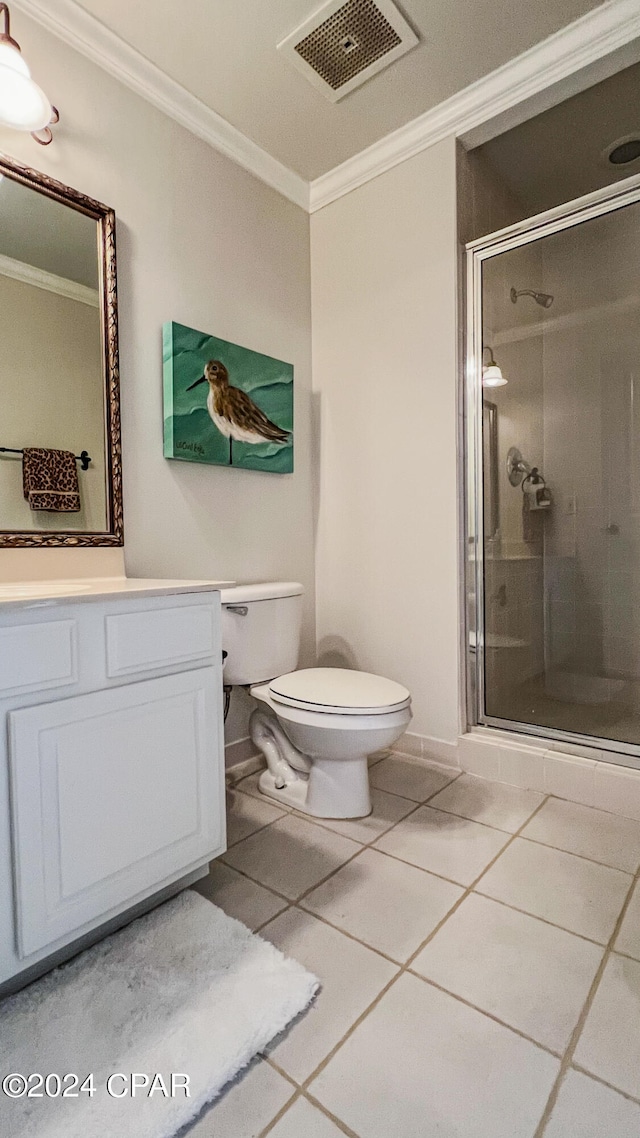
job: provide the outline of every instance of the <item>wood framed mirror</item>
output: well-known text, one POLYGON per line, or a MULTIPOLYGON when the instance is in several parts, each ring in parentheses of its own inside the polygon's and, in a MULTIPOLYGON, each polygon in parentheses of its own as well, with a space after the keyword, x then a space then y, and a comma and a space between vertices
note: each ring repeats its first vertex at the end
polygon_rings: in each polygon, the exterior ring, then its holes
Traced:
POLYGON ((53 179, 0 154, 0 547, 115 546, 123 545, 123 525, 115 233, 114 210, 53 179), (66 493, 70 481, 72 497, 66 493))

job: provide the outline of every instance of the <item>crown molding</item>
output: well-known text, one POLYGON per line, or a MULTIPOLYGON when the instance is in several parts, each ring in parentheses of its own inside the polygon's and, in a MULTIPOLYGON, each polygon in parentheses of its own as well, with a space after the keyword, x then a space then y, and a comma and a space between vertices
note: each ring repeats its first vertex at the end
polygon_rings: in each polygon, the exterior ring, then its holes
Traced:
MULTIPOLYGON (((615 52, 625 48, 640 35, 640 5, 637 0, 610 0, 598 7, 507 63, 312 182, 310 188, 310 212, 314 212, 447 137, 460 137, 546 91, 615 52)), ((567 93, 572 94, 582 87, 575 87, 567 93)), ((546 107, 561 100, 555 98, 546 107)), ((533 113, 546 108, 540 105, 533 113)))
POLYGON ((156 66, 72 0, 14 0, 12 4, 174 120, 303 209, 312 213, 449 136, 468 139, 472 131, 474 146, 496 134, 485 127, 500 117, 512 116, 502 129, 537 113, 640 58, 633 41, 640 39, 640 6, 637 0, 608 0, 589 13, 310 183, 273 157, 156 66), (617 51, 621 55, 615 67, 606 65, 617 51), (528 101, 535 104, 525 117, 521 109, 528 101), (578 80, 578 73, 590 74, 590 78, 578 80))
POLYGON ((100 299, 98 291, 75 281, 58 276, 35 266, 14 259, 4 255, 0 255, 0 275, 13 279, 18 281, 79 302, 97 309, 100 305, 100 299))
POLYGON ((273 157, 160 69, 72 0, 13 0, 13 6, 37 22, 185 128, 306 211, 309 207, 309 185, 306 180, 273 157))

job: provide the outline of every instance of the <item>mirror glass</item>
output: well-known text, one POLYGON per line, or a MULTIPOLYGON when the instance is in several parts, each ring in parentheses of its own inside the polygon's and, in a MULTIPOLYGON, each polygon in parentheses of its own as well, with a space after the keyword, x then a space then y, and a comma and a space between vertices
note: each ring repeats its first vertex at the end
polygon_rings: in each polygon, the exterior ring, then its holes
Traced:
MULTIPOLYGON (((103 323, 103 220, 71 202, 58 200, 48 191, 4 172, 0 179, 0 528, 5 544, 38 544, 29 534, 45 534, 97 535, 113 531, 111 502, 106 362, 103 323), (71 453, 79 458, 84 451, 90 460, 85 471, 82 462, 50 455, 52 451, 71 453), (10 542, 6 534, 19 534, 26 540, 10 542), (23 455, 24 448, 38 448, 36 454, 23 455)), ((62 190, 66 189, 40 175, 33 175, 62 190)), ((60 544, 54 537, 45 544, 60 544)))

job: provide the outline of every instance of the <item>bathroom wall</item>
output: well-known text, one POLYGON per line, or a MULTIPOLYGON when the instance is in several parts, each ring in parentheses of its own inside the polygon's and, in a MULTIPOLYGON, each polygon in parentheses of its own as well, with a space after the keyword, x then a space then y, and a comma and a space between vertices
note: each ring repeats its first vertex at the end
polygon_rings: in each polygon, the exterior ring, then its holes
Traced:
MULTIPOLYGON (((303 660, 312 660, 315 645, 310 364, 309 218, 304 212, 195 137, 17 11, 12 26, 36 78, 62 112, 53 145, 47 149, 14 132, 0 130, 0 149, 113 206, 117 215, 126 560, 128 574, 187 578, 298 579, 306 586, 303 660), (161 327, 164 320, 179 321, 295 364, 295 472, 290 477, 164 460, 162 453, 162 378, 161 327)), ((231 716, 226 737, 233 741, 246 733, 246 718, 241 708, 231 716)), ((83 573, 82 551, 77 551, 74 569, 67 560, 68 575, 83 573)), ((36 577, 39 551, 31 552, 36 577)))
MULTIPOLYGON (((311 216, 312 266, 313 368, 320 465, 317 549, 317 635, 320 660, 378 671, 405 683, 412 691, 414 717, 409 734, 428 738, 430 750, 446 758, 464 720, 464 687, 460 655, 460 588, 458 546, 464 488, 458 477, 456 450, 460 425, 457 409, 458 365, 463 330, 458 317, 458 284, 464 268, 459 244, 523 217, 522 208, 476 155, 467 155, 450 137, 311 216)), ((517 633, 528 612, 532 587, 542 602, 541 582, 522 581, 519 563, 508 587, 509 617, 517 633)), ((517 421, 503 424, 502 447, 508 446, 519 429, 517 421)), ((512 419, 518 420, 516 395, 512 397, 512 419)))
POLYGON ((449 138, 315 213, 311 220, 314 395, 320 459, 317 548, 317 634, 320 660, 347 663, 392 677, 412 689, 414 717, 410 732, 449 742, 456 740, 460 718, 456 440, 457 436, 456 193, 455 141, 449 138))

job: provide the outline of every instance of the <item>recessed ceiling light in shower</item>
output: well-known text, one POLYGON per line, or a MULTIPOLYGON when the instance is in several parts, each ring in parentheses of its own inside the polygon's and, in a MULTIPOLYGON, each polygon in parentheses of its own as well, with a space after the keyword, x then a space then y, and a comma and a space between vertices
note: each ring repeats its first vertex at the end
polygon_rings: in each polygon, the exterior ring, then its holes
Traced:
POLYGON ((627 135, 617 139, 606 148, 602 156, 609 165, 620 166, 630 165, 640 161, 640 131, 627 135))

